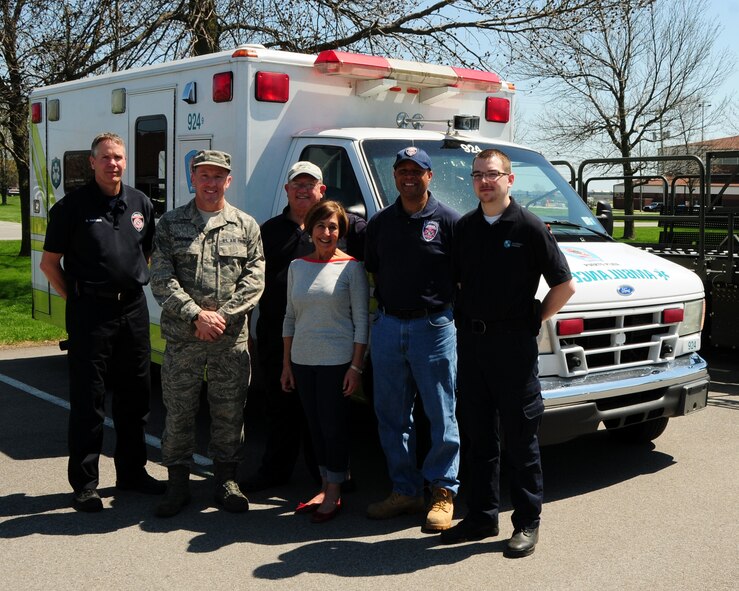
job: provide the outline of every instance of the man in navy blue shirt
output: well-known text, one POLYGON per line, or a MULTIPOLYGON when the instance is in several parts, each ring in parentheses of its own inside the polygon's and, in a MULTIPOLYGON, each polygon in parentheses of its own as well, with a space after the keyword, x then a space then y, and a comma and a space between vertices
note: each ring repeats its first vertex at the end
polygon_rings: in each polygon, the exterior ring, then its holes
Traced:
POLYGON ((124 141, 117 134, 105 133, 93 139, 90 161, 95 177, 92 182, 71 192, 51 208, 40 267, 55 290, 66 302, 66 320, 70 387, 69 452, 68 479, 74 491, 73 506, 79 511, 96 512, 104 508, 97 490, 99 479, 98 463, 103 440, 104 405, 107 382, 113 393, 112 413, 116 431, 115 464, 118 489, 154 494, 162 494, 167 485, 150 477, 145 470, 146 458, 144 426, 149 413, 150 365, 149 313, 142 286, 149 282, 148 260, 152 249, 155 226, 152 203, 145 194, 121 183, 126 164, 124 141))
POLYGON ((543 495, 542 474, 538 440, 538 429, 544 409, 537 372, 538 351, 537 338, 541 323, 559 311, 575 291, 567 262, 551 233, 542 221, 511 198, 510 191, 514 178, 509 157, 499 150, 484 150, 475 157, 472 170, 473 188, 480 202, 478 208, 462 217, 455 229, 455 266, 459 289, 455 305, 459 363, 459 418, 461 428, 469 445, 465 455, 468 467, 464 484, 469 513, 461 522, 441 534, 443 544, 477 540, 498 534, 500 451, 501 432, 505 443, 505 456, 510 467, 510 492, 514 532, 504 551, 505 556, 513 558, 531 555, 537 542, 543 495), (535 298, 542 276, 550 287, 541 303, 535 298))
POLYGON ((433 175, 429 156, 421 149, 412 146, 398 152, 394 166, 394 176, 399 195, 395 203, 373 216, 367 227, 365 268, 374 275, 378 312, 371 331, 371 349, 374 383, 374 402, 380 438, 393 487, 390 497, 368 506, 367 517, 374 519, 387 519, 401 514, 425 511, 424 479, 432 486, 432 496, 423 530, 440 531, 450 527, 453 513, 453 498, 458 491, 459 435, 455 414, 456 351, 452 304, 455 287, 452 264, 452 241, 458 214, 434 198, 428 189, 433 175), (417 392, 430 425, 431 446, 420 471, 416 464, 416 431, 412 413, 417 392))

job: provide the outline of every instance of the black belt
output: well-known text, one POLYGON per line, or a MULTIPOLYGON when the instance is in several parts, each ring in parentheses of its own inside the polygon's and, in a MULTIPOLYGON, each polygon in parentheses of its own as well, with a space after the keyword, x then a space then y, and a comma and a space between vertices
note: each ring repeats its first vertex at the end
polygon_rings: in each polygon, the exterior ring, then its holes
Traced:
POLYGON ((78 293, 104 299, 108 299, 118 301, 127 301, 132 300, 139 296, 142 292, 142 288, 137 288, 118 291, 111 289, 106 289, 78 283, 77 287, 78 293))
POLYGON ((384 307, 380 307, 380 309, 385 315, 389 315, 403 320, 422 318, 433 314, 445 311, 451 308, 451 304, 446 304, 441 306, 416 309, 392 309, 384 307))

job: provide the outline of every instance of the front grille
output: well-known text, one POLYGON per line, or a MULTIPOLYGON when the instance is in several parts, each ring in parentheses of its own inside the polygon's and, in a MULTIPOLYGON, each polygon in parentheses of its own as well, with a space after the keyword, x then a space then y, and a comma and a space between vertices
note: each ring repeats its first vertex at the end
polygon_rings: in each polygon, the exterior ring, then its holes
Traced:
POLYGON ((555 335, 553 344, 555 352, 564 356, 567 372, 564 376, 576 376, 590 373, 649 364, 674 359, 677 343, 679 323, 666 324, 662 322, 663 312, 667 307, 675 309, 675 305, 630 309, 619 311, 599 311, 580 313, 570 313, 559 316, 558 319, 580 318, 584 320, 584 331, 576 335, 556 336, 556 319, 553 328, 555 335))

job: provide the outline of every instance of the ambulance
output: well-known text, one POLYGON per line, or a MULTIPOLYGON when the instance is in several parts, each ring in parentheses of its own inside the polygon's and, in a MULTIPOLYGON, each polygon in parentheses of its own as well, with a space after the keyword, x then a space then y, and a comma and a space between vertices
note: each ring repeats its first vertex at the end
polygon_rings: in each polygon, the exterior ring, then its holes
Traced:
MULTIPOLYGON (((437 198, 463 213, 477 207, 470 176, 473 155, 487 148, 500 148, 510 156, 515 176, 512 197, 547 223, 570 264, 577 286, 576 294, 558 315, 544 324, 539 337, 539 369, 546 409, 541 434, 543 443, 564 441, 599 429, 612 430, 623 439, 647 441, 661 434, 669 419, 705 408, 709 383, 707 364, 699 355, 704 314, 703 283, 693 272, 659 257, 615 241, 561 174, 538 152, 512 142, 515 87, 494 73, 330 50, 315 56, 273 50, 246 44, 233 50, 38 88, 30 96, 31 219, 33 254, 33 317, 64 326, 64 303, 39 270, 49 209, 70 190, 87 182, 91 175, 88 159, 91 138, 103 131, 113 131, 127 140, 128 166, 124 182, 145 192, 153 201, 157 217, 193 198, 188 162, 198 150, 212 148, 231 153, 234 179, 228 193, 229 201, 262 222, 282 211, 286 204, 284 187, 287 170, 297 160, 308 160, 322 167, 327 198, 339 200, 351 211, 368 218, 394 201, 397 195, 392 173, 395 153, 411 144, 425 150, 432 158, 434 175, 431 188, 437 198)), ((160 311, 147 287, 154 361, 160 361, 165 346, 159 330, 160 311)))

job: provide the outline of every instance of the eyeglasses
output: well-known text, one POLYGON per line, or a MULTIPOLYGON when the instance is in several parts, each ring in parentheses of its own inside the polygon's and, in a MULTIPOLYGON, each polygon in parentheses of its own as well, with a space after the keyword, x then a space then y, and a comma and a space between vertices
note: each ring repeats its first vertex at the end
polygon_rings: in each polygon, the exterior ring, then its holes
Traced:
POLYGON ((510 175, 510 172, 490 171, 487 172, 475 172, 471 174, 473 181, 478 182, 485 180, 486 181, 497 181, 501 176, 510 175))
POLYGON ((308 182, 300 183, 291 181, 289 184, 292 188, 299 190, 306 190, 311 191, 315 189, 318 185, 318 183, 312 183, 308 182))

